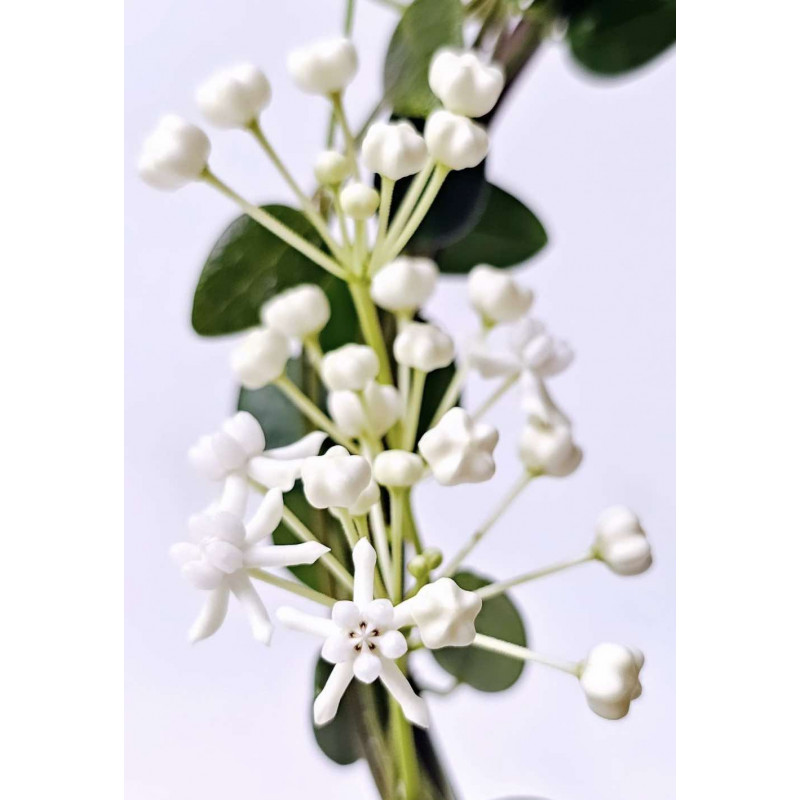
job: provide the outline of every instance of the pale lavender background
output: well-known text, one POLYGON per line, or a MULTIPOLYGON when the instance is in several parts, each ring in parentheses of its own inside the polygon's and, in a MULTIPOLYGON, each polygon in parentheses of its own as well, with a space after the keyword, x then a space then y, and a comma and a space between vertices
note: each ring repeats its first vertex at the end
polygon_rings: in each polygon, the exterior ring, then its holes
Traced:
MULTIPOLYGON (((540 481, 475 555, 475 564, 500 577, 581 551, 598 511, 621 501, 640 511, 655 546, 657 565, 642 578, 619 579, 594 564, 515 591, 537 646, 548 653, 579 659, 596 641, 613 640, 639 645, 646 653, 645 694, 622 723, 606 723, 589 712, 574 681, 559 673, 530 667, 512 692, 486 696, 464 688, 447 701, 431 698, 434 731, 466 800, 488 800, 514 794, 565 800, 663 800, 674 797, 674 56, 668 56, 630 82, 597 84, 577 72, 561 47, 548 47, 522 81, 493 134, 490 176, 538 209, 552 238, 546 253, 520 275, 538 294, 538 313, 574 344, 579 356, 571 372, 553 382, 553 392, 573 418, 587 454, 583 468, 567 481, 540 481)), ((279 631, 270 650, 255 644, 234 604, 228 624, 211 640, 191 648, 184 639, 201 597, 182 582, 166 555, 169 544, 182 535, 186 515, 207 503, 210 490, 187 470, 184 451, 197 435, 214 427, 231 408, 235 391, 226 366, 230 340, 199 340, 187 325, 192 291, 204 255, 235 209, 203 188, 191 187, 175 195, 154 193, 135 180, 134 166, 140 142, 162 111, 174 110, 196 119, 191 96, 196 83, 218 66, 249 58, 266 68, 276 96, 263 121, 277 148, 306 184, 326 119, 323 102, 294 91, 282 66, 289 47, 338 30, 341 4, 332 0, 274 3, 250 0, 139 0, 128 4, 126 32, 126 245, 126 446, 127 800, 372 796, 365 766, 338 768, 318 754, 310 733, 308 707, 314 643, 298 635, 279 631)), ((465 537, 518 469, 512 450, 521 419, 511 396, 496 411, 501 434, 499 475, 491 484, 445 491, 426 485, 417 503, 427 538, 451 550, 465 537)), ((290 199, 252 143, 237 132, 215 133, 212 164, 252 199, 290 199)), ((393 22, 392 13, 361 0, 355 29, 363 66, 347 101, 355 119, 361 117, 379 91, 379 66, 393 22)), ((429 310, 458 336, 468 335, 474 322, 465 307, 463 282, 444 283, 429 310)), ((265 590, 270 606, 284 598, 265 590)))

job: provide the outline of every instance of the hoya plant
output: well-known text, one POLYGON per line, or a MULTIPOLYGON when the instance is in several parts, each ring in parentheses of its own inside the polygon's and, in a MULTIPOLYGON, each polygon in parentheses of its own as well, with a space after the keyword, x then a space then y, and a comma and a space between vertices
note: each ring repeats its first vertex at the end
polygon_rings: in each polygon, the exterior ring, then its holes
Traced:
POLYGON ((351 36, 354 2, 346 3, 344 34, 289 52, 287 67, 298 89, 330 105, 330 124, 315 162, 300 178, 290 173, 259 120, 271 97, 270 81, 259 67, 246 63, 220 71, 200 86, 195 97, 202 116, 216 128, 240 130, 254 139, 297 199, 293 207, 246 199, 224 180, 204 130, 176 116, 165 116, 143 147, 139 174, 154 188, 172 191, 197 180, 229 198, 243 213, 219 237, 199 275, 191 325, 202 336, 238 335, 231 349, 230 368, 241 387, 235 412, 191 447, 188 458, 201 477, 217 487, 215 502, 189 519, 187 538, 170 551, 185 578, 200 593, 200 611, 188 634, 192 643, 211 637, 231 614, 242 614, 261 646, 290 629, 308 634, 309 657, 317 657, 302 704, 312 703, 316 739, 325 755, 342 765, 366 758, 380 797, 418 800, 457 796, 432 740, 425 691, 415 679, 415 659, 425 650, 458 682, 481 692, 502 692, 516 683, 528 661, 564 672, 574 680, 590 711, 612 721, 624 717, 640 694, 643 654, 625 643, 576 643, 579 659, 556 657, 528 648, 525 625, 509 593, 514 587, 587 562, 597 562, 619 576, 639 575, 651 566, 651 548, 637 516, 623 505, 603 510, 587 533, 585 549, 551 565, 521 570, 509 557, 507 574, 489 578, 481 567, 481 550, 503 541, 502 515, 535 481, 568 478, 583 461, 571 421, 551 394, 551 382, 572 364, 573 350, 536 317, 534 296, 507 268, 530 261, 548 242, 544 227, 524 203, 489 181, 491 128, 512 84, 545 39, 561 39, 585 70, 611 76, 642 66, 674 40, 674 3, 660 0, 471 0, 418 0, 408 5, 391 2, 401 16, 387 49, 383 95, 362 127, 351 124, 345 93, 359 66, 351 36), (519 396, 518 479, 497 491, 498 503, 453 552, 443 552, 436 531, 414 512, 414 489, 426 480, 447 487, 493 480, 498 433, 490 418, 497 401, 511 390, 519 396), (457 345, 446 331, 426 321, 424 309, 442 273, 467 275, 463 297, 474 311, 475 335, 457 345), (487 399, 476 408, 461 395, 471 372, 493 385, 487 399), (268 613, 256 587, 263 582, 284 591, 287 603, 268 613), (319 607, 315 615, 295 606, 298 597, 319 607))

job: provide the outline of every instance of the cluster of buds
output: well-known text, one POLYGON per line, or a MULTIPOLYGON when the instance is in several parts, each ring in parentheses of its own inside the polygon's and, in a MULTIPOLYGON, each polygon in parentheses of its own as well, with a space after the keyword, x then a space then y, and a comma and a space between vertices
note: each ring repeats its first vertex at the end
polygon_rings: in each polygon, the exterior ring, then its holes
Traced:
POLYGON ((235 192, 209 170, 210 141, 199 127, 167 116, 146 144, 140 165, 141 177, 158 189, 174 189, 197 179, 223 192, 255 220, 320 267, 345 282, 354 300, 362 339, 324 353, 319 339, 333 312, 325 292, 315 284, 298 285, 270 299, 261 310, 259 326, 242 336, 229 361, 236 380, 249 390, 274 385, 307 419, 312 431, 290 446, 269 449, 258 420, 243 411, 192 447, 189 460, 204 477, 222 486, 217 501, 189 522, 191 541, 174 546, 173 555, 188 581, 207 596, 190 636, 193 642, 213 634, 224 621, 231 592, 239 601, 259 642, 269 644, 274 628, 253 581, 263 582, 328 608, 328 616, 311 615, 281 606, 275 617, 284 625, 322 638, 322 657, 335 666, 313 708, 317 725, 331 721, 351 680, 381 681, 413 725, 428 725, 427 707, 407 679, 407 654, 415 650, 471 646, 553 666, 577 677, 592 710, 603 717, 620 718, 640 692, 641 653, 617 645, 601 644, 578 663, 553 660, 526 648, 475 632, 483 601, 523 583, 587 561, 603 561, 616 575, 635 575, 650 567, 650 548, 637 517, 619 506, 602 514, 589 549, 578 557, 467 592, 453 580, 457 569, 534 477, 570 475, 583 456, 573 439, 571 424, 552 399, 545 382, 570 366, 573 351, 530 314, 534 294, 506 271, 482 264, 470 273, 466 292, 478 319, 478 334, 469 344, 427 430, 418 430, 427 375, 454 363, 457 348, 449 335, 417 315, 436 289, 438 270, 433 260, 402 255, 450 172, 476 166, 487 156, 488 133, 473 120, 492 110, 504 86, 503 70, 472 53, 445 49, 432 58, 429 86, 443 105, 428 116, 422 134, 408 121, 374 122, 359 143, 348 123, 342 97, 359 64, 352 42, 342 39, 310 45, 291 54, 288 71, 301 91, 327 98, 341 135, 342 149, 322 151, 312 169, 321 190, 306 194, 275 152, 258 120, 272 97, 269 81, 258 68, 246 64, 216 74, 196 93, 199 108, 211 125, 246 130, 256 139, 297 198, 301 210, 327 246, 323 250, 235 192), (519 381, 524 422, 518 443, 523 476, 501 503, 446 564, 439 549, 425 545, 413 519, 411 496, 415 486, 430 477, 442 487, 485 482, 494 477, 498 430, 481 418, 519 381), (327 512, 341 527, 346 556, 338 556, 282 502, 299 480, 309 506, 327 512), (327 390, 327 407, 318 407, 287 374, 287 361, 301 351, 327 390), (317 562, 332 575, 334 590, 328 595, 268 570, 317 562), (468 410, 457 404, 469 372, 501 383, 480 408, 468 410), (287 526, 301 543, 279 546, 266 543, 279 524, 287 526), (387 346, 376 309, 395 317, 397 334, 387 346), (403 199, 391 208, 396 181, 413 177, 403 199), (311 197, 327 197, 334 219, 326 219, 311 197), (363 169, 379 175, 379 192, 359 177, 363 169), (248 519, 250 495, 263 495, 248 519))

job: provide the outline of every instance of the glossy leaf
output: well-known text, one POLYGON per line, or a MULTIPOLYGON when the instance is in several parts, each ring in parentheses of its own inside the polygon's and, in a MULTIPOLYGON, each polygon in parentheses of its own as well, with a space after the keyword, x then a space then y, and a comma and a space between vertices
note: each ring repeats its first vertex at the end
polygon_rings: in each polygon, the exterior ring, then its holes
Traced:
POLYGON ((547 235, 539 219, 521 202, 505 191, 490 184, 488 200, 484 209, 471 231, 436 254, 436 259, 441 272, 455 274, 466 273, 476 264, 487 263, 497 267, 507 267, 522 263, 538 253, 547 244, 547 235))
MULTIPOLYGON (((524 662, 470 646, 461 648, 444 648, 431 651, 440 666, 460 681, 484 692, 499 692, 510 688, 522 674, 524 662)), ((527 639, 522 619, 510 599, 505 594, 485 601, 476 621, 476 629, 480 633, 523 646, 527 646, 527 639)), ((464 589, 473 590, 489 584, 490 580, 462 570, 453 577, 456 583, 464 589)))
POLYGON ((431 57, 441 46, 462 46, 463 7, 460 0, 414 0, 403 13, 390 41, 384 65, 384 92, 397 115, 425 117, 439 103, 428 86, 428 70, 431 57))
POLYGON ((610 76, 619 75, 642 66, 672 46, 676 37, 676 0, 590 0, 580 5, 569 18, 568 39, 573 56, 584 67, 594 73, 610 76))

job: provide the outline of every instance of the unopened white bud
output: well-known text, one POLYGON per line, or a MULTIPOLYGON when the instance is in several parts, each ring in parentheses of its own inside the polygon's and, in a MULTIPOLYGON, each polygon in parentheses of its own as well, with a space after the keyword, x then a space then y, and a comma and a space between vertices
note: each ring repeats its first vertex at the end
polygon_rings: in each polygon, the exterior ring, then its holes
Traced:
POLYGON ((314 168, 314 173, 317 180, 320 184, 327 186, 336 186, 340 184, 349 177, 352 172, 352 162, 345 155, 333 150, 325 150, 318 155, 315 161, 314 168))
POLYGON ((162 119, 155 130, 144 142, 138 168, 140 176, 146 183, 155 188, 165 190, 175 190, 199 178, 207 165, 210 149, 210 141, 202 130, 175 115, 168 115, 162 119))
POLYGON ((406 324, 395 340, 393 347, 394 356, 398 363, 405 365, 424 372, 429 372, 446 366, 452 362, 455 354, 453 342, 449 336, 435 326, 425 323, 410 322, 406 324))
POLYGON ((380 501, 380 490, 375 480, 370 480, 369 484, 361 493, 356 500, 354 504, 347 509, 352 516, 362 516, 368 513, 370 509, 374 505, 380 501))
POLYGON ((632 701, 641 695, 642 689, 639 675, 644 663, 644 656, 638 649, 625 647, 619 644, 603 643, 593 648, 583 664, 580 679, 589 706, 593 712, 606 719, 615 720, 627 715, 632 701))
POLYGON ((486 322, 493 324, 515 321, 527 313, 533 302, 533 291, 517 283, 512 276, 505 271, 486 265, 478 265, 470 271, 468 279, 468 293, 471 304, 486 322))
POLYGON ((271 329, 261 329, 250 332, 231 354, 230 364, 234 373, 242 385, 248 389, 258 389, 269 384, 283 374, 290 354, 289 344, 286 338, 281 332, 271 329))
POLYGON ((428 154, 424 139, 408 121, 398 122, 375 122, 368 130, 362 143, 362 159, 367 169, 387 178, 395 181, 419 172, 424 165, 428 154))
POLYGON ((347 390, 330 392, 328 396, 328 406, 331 416, 338 426, 347 436, 360 438, 366 435, 381 438, 397 422, 402 412, 402 402, 399 392, 394 386, 382 385, 372 381, 365 388, 361 394, 347 390))
POLYGON ((422 478, 424 471, 424 464, 421 458, 415 454, 401 450, 387 450, 378 454, 374 461, 373 468, 375 480, 380 484, 392 488, 407 488, 414 485, 422 478))
POLYGON ((340 196, 342 209, 346 215, 356 220, 365 220, 373 216, 379 207, 380 199, 379 195, 375 189, 363 183, 356 182, 350 184, 343 189, 340 196))
POLYGON ((363 391, 369 382, 377 376, 379 369, 379 360, 374 350, 366 345, 348 344, 326 354, 323 360, 321 370, 323 379, 329 391, 363 391))
POLYGON ((487 155, 489 144, 489 138, 485 129, 468 118, 443 110, 438 110, 428 117, 424 131, 424 138, 430 155, 439 163, 453 170, 460 170, 477 166, 487 155))
POLYGON ((494 107, 502 91, 504 84, 504 72, 499 64, 485 64, 474 51, 462 51, 446 48, 437 52, 431 62, 429 70, 429 83, 432 91, 449 111, 471 117, 482 117, 494 107))
POLYGON ((373 279, 371 287, 371 297, 379 307, 394 312, 414 312, 428 300, 434 291, 439 272, 436 264, 431 259, 420 257, 400 256, 381 269, 373 279))
POLYGON ((351 40, 344 38, 338 38, 313 43, 293 51, 288 58, 288 70, 296 85, 303 91, 313 94, 328 95, 341 92, 352 80, 356 73, 358 66, 357 54, 351 40))
POLYGON ((593 547, 597 557, 606 563, 613 572, 627 576, 640 574, 648 569, 652 563, 651 548, 637 516, 629 509, 623 506, 615 506, 605 510, 598 519, 596 525, 596 535, 593 547))
POLYGON ((433 583, 423 586, 413 598, 403 603, 399 610, 401 614, 407 610, 418 628, 423 644, 430 649, 445 647, 462 647, 473 643, 476 634, 475 621, 482 607, 481 598, 474 592, 463 590, 451 578, 441 578, 433 583))
POLYGON ((304 339, 311 335, 319 333, 329 321, 331 312, 329 301, 323 290, 313 284, 304 284, 289 289, 279 294, 262 306, 261 318, 265 325, 280 332, 289 338, 304 339))
POLYGON ((555 477, 564 477, 575 471, 582 461, 582 451, 574 443, 570 426, 564 423, 544 424, 538 421, 530 421, 524 427, 519 446, 519 455, 524 465, 533 472, 542 473, 555 477))
POLYGON ((370 483, 372 472, 368 461, 360 456, 353 456, 343 446, 334 446, 323 455, 306 459, 303 464, 301 472, 305 494, 309 503, 316 508, 327 508, 334 507, 347 508, 353 506, 370 483))
POLYGON ((199 87, 196 94, 196 100, 201 111, 208 121, 220 128, 244 128, 256 120, 271 100, 271 88, 268 80, 261 70, 250 64, 243 64, 219 71, 199 87))

